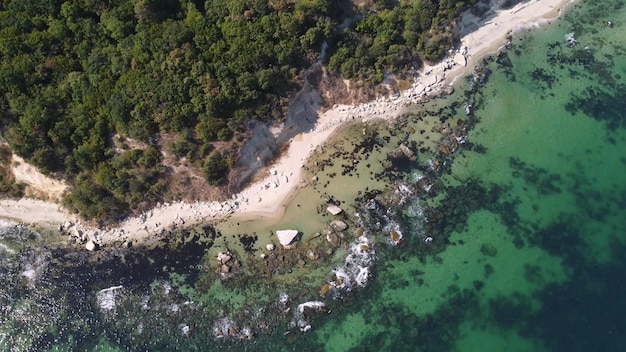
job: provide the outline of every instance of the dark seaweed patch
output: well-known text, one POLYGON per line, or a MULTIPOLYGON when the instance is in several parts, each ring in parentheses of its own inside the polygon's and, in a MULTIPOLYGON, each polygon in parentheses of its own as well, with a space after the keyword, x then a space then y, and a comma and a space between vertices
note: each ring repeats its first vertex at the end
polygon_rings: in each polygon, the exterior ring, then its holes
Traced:
POLYGON ((623 278, 623 274, 626 270, 626 246, 613 242, 612 262, 600 265, 583 260, 581 255, 577 255, 579 260, 568 262, 573 271, 570 281, 560 284, 550 284, 534 296, 541 301, 541 309, 529 319, 525 329, 526 334, 539 337, 550 351, 613 351, 622 350, 625 345, 626 327, 623 323, 623 318, 626 314, 626 305, 623 299, 626 295, 626 282, 623 278))
POLYGON ((510 329, 520 325, 529 317, 532 310, 532 307, 530 298, 515 291, 511 296, 498 296, 489 300, 489 317, 502 328, 510 329))
POLYGON ((582 239, 581 234, 572 217, 564 216, 559 221, 552 224, 529 235, 529 242, 541 248, 554 256, 563 256, 567 261, 572 260, 579 260, 579 257, 584 253, 585 243, 582 239))
POLYGON ((240 243, 244 246, 244 250, 248 252, 255 252, 254 246, 258 239, 258 237, 255 233, 251 235, 245 234, 238 236, 240 243))
POLYGON ((565 109, 572 114, 581 112, 588 116, 605 123, 608 129, 613 130, 620 128, 626 128, 626 95, 626 85, 621 84, 614 90, 608 91, 595 87, 588 87, 581 93, 572 93, 570 100, 565 106, 565 109))
POLYGON ((548 89, 552 89, 556 80, 556 76, 553 74, 542 68, 537 68, 529 73, 529 75, 537 85, 541 87, 543 90, 548 89))
POLYGON ((499 51, 496 57, 496 62, 499 66, 499 67, 509 80, 511 82, 516 82, 516 77, 513 70, 513 64, 511 60, 507 51, 499 51))
POLYGON ((553 194, 562 192, 561 188, 558 185, 562 182, 561 175, 549 173, 546 169, 529 166, 527 163, 517 158, 511 157, 509 160, 509 165, 513 170, 511 175, 515 178, 522 178, 526 184, 534 186, 543 195, 553 194))
POLYGON ((406 327, 401 329, 388 329, 378 334, 366 337, 357 347, 350 350, 354 352, 377 351, 414 351, 419 346, 419 351, 426 351, 441 352, 454 350, 456 341, 460 337, 459 326, 468 316, 476 314, 479 306, 477 294, 470 290, 461 290, 453 285, 445 295, 448 300, 447 304, 440 306, 435 312, 422 316, 418 316, 398 305, 382 305, 366 316, 377 317, 377 321, 370 322, 390 327, 396 327, 401 326, 406 327))
POLYGON ((524 267, 524 276, 525 280, 531 283, 537 284, 541 284, 544 282, 544 278, 542 272, 541 266, 532 264, 525 264, 524 267))

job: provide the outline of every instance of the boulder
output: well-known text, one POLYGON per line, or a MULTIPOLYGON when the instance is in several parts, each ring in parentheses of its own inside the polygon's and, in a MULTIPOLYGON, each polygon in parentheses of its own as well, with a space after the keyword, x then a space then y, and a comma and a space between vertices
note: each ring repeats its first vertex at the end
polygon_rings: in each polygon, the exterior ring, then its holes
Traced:
POLYGON ((93 251, 97 249, 97 245, 91 240, 90 240, 85 244, 85 248, 89 251, 93 251))
POLYGON ((316 260, 319 259, 319 255, 315 252, 312 250, 308 250, 306 254, 308 258, 312 260, 316 260))
POLYGON ((333 215, 337 215, 341 213, 342 213, 343 210, 339 207, 335 205, 330 205, 327 207, 327 211, 331 214, 333 215))
POLYGON ((427 87, 428 88, 429 88, 433 85, 437 83, 438 81, 439 80, 437 75, 433 75, 431 76, 427 76, 425 79, 426 82, 425 83, 427 87))
POLYGON ((272 243, 268 244, 267 243, 266 247, 268 251, 273 251, 275 248, 274 244, 272 243))
POLYGON ((404 144, 402 143, 399 147, 400 151, 408 158, 413 160, 415 155, 415 153, 408 147, 404 144))
POLYGON ((482 245, 480 249, 481 253, 486 256, 493 256, 497 255, 497 251, 496 247, 489 243, 486 243, 482 245))
POLYGON ((341 240, 337 234, 336 233, 332 233, 326 236, 328 242, 334 247, 338 247, 340 244, 341 240))
POLYGON ((298 231, 296 230, 277 230, 276 234, 280 243, 284 248, 289 249, 292 244, 298 235, 298 231))
POLYGON ((467 65, 466 59, 464 55, 460 53, 457 53, 454 57, 454 63, 458 65, 464 67, 467 65))
POLYGON ((348 226, 346 223, 340 220, 335 220, 331 222, 330 225, 335 232, 340 232, 345 230, 348 226))
POLYGON ((219 252, 217 256, 217 259, 220 264, 225 264, 229 262, 232 258, 232 254, 231 256, 230 253, 225 253, 219 252))
POLYGON ((412 161, 416 159, 415 154, 409 147, 402 143, 399 147, 389 152, 387 156, 389 159, 401 161, 403 159, 407 159, 412 161))
POLYGON ((325 210, 333 215, 337 215, 341 214, 342 211, 343 213, 343 209, 342 209, 335 205, 331 204, 325 210))

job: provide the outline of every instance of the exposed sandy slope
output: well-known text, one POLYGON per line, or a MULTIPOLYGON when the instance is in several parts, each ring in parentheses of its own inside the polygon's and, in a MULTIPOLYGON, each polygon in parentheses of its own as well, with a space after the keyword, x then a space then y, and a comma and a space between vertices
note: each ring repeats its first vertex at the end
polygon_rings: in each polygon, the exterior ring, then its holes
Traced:
POLYGON ((27 163, 21 158, 19 156, 13 155, 12 168, 16 181, 25 183, 28 185, 26 193, 39 198, 46 198, 51 201, 55 202, 60 200, 63 193, 66 190, 67 186, 64 182, 53 179, 41 173, 33 166, 27 163))
MULTIPOLYGON (((315 128, 309 132, 299 134, 293 138, 287 151, 274 165, 265 178, 251 185, 231 200, 221 203, 178 203, 162 205, 139 217, 126 220, 116 229, 100 230, 96 235, 92 230, 87 237, 102 244, 123 240, 141 240, 150 234, 173 225, 178 226, 224 218, 229 215, 244 216, 281 216, 285 206, 301 183, 301 167, 311 152, 326 141, 338 127, 355 119, 366 120, 377 118, 395 118, 406 105, 419 101, 424 95, 433 95, 453 83, 454 79, 469 74, 482 57, 495 51, 505 43, 507 34, 521 29, 534 27, 558 16, 565 6, 576 2, 576 0, 532 0, 518 5, 511 9, 494 12, 485 22, 465 15, 462 24, 465 32, 462 38, 462 51, 453 54, 445 63, 426 67, 422 70, 420 79, 400 96, 393 99, 383 99, 357 106, 337 106, 321 114, 315 128)), ((65 214, 54 205, 37 201, 0 201, 0 216, 28 223, 44 221, 60 223, 66 220, 75 221, 73 217, 65 214)))

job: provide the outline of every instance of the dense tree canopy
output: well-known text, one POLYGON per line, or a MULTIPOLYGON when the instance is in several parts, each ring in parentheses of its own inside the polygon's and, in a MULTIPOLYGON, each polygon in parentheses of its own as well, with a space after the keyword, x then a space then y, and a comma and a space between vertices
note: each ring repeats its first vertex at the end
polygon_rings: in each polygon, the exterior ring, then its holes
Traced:
POLYGON ((120 0, 1 0, 0 5, 0 127, 13 150, 46 172, 65 176, 74 186, 65 203, 88 217, 113 217, 121 215, 145 202, 157 201, 163 188, 159 180, 164 171, 159 151, 153 147, 162 135, 179 135, 170 145, 174 154, 192 159, 212 184, 223 184, 229 166, 221 152, 212 152, 211 142, 229 139, 244 128, 249 119, 269 120, 282 118, 287 93, 298 88, 301 73, 319 58, 323 41, 330 43, 331 55, 328 64, 331 71, 349 78, 380 82, 384 72, 398 72, 422 58, 428 60, 438 59, 450 44, 449 20, 474 0, 428 0, 376 1, 374 5, 350 10, 349 1, 319 0, 120 0), (117 135, 139 141, 150 147, 137 151, 116 149, 111 139, 117 135), (341 31, 336 31, 348 16, 355 19, 341 31))
POLYGON ((358 21, 338 34, 334 42, 335 50, 328 63, 330 70, 350 79, 359 79, 377 83, 382 81, 385 73, 396 74, 404 72, 407 68, 420 66, 421 60, 434 61, 442 59, 453 43, 453 19, 470 6, 478 2, 478 0, 401 0, 397 2, 389 0, 377 0, 374 7, 366 9, 358 21))

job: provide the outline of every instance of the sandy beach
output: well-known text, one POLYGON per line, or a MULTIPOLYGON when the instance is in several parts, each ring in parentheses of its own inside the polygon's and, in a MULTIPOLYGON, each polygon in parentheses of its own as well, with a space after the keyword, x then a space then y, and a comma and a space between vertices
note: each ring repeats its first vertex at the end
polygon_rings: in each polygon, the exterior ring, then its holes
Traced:
MULTIPOLYGON (((281 217, 285 207, 302 184, 301 174, 302 166, 311 153, 328 140, 339 127, 354 121, 366 121, 374 119, 393 119, 403 112, 405 107, 417 103, 426 96, 435 96, 454 83, 456 79, 471 73, 482 58, 495 52, 506 43, 507 36, 520 30, 536 27, 558 17, 566 6, 574 4, 577 0, 531 0, 519 4, 512 8, 488 14, 486 19, 477 19, 468 14, 460 21, 462 37, 461 47, 441 63, 423 68, 418 78, 409 89, 394 97, 382 98, 359 106, 338 105, 320 114, 315 128, 309 132, 300 134, 292 139, 286 152, 270 167, 265 176, 225 202, 168 203, 159 205, 138 217, 130 218, 120 223, 118 227, 106 229, 92 229, 80 224, 76 216, 67 213, 55 203, 29 199, 0 201, 0 218, 25 223, 45 223, 72 228, 85 240, 104 245, 116 242, 131 241, 140 241, 150 235, 175 226, 179 227, 206 222, 213 222, 229 217, 281 217)), ((43 183, 38 187, 46 189, 45 180, 38 176, 28 180, 43 183)), ((55 190, 63 191, 63 186, 55 183, 55 190)), ((29 170, 31 174, 37 171, 29 170)))

